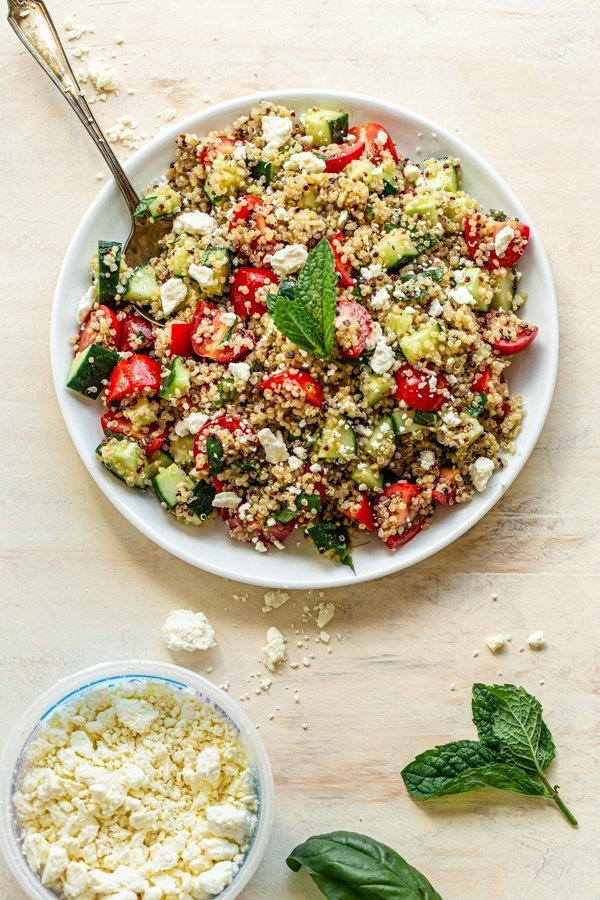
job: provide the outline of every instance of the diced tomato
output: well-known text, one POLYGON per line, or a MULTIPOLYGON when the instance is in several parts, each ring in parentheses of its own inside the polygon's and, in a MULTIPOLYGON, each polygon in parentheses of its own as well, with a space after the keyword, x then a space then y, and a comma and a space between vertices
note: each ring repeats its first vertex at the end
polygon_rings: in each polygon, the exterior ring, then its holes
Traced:
POLYGON ((109 380, 106 395, 106 404, 111 406, 141 394, 150 395, 158 394, 161 382, 161 366, 157 361, 143 354, 134 354, 130 358, 121 360, 114 369, 109 380))
POLYGON ((318 382, 311 376, 305 372, 293 370, 289 370, 270 377, 264 380, 258 384, 258 389, 262 391, 268 390, 275 391, 282 389, 289 392, 294 396, 303 396, 307 403, 316 407, 321 407, 323 402, 323 394, 322 389, 318 382))
POLYGON ((223 310, 201 299, 194 313, 191 324, 191 341, 194 352, 199 356, 208 358, 218 362, 225 363, 231 362, 249 351, 253 345, 256 338, 238 323, 233 332, 227 337, 231 327, 223 321, 223 310))
POLYGON ((423 517, 417 520, 400 534, 392 535, 385 540, 386 545, 390 550, 395 550, 411 541, 415 537, 419 534, 427 518, 423 517))
POLYGON ((80 331, 76 347, 76 352, 81 352, 94 343, 113 348, 117 347, 120 338, 121 324, 112 310, 104 305, 100 305, 89 313, 80 331))
POLYGON ((229 155, 233 152, 235 144, 231 138, 223 136, 203 140, 200 145, 197 152, 200 163, 205 170, 212 165, 217 154, 225 154, 229 155))
POLYGON ((494 328, 496 318, 503 315, 501 312, 493 311, 487 314, 484 320, 483 337, 491 346, 495 351, 502 355, 513 355, 527 348, 535 339, 539 331, 539 327, 520 321, 516 328, 509 323, 507 325, 506 331, 503 337, 497 340, 490 340, 486 335, 486 329, 494 328))
POLYGON ((373 318, 367 309, 355 300, 345 299, 338 303, 335 321, 336 330, 344 334, 350 326, 359 326, 354 334, 351 346, 340 346, 340 353, 345 358, 356 358, 362 353, 372 332, 373 318))
POLYGON ((234 433, 239 432, 248 436, 252 444, 258 443, 255 430, 246 422, 240 418, 235 416, 221 416, 213 419, 206 423, 197 433, 194 442, 194 460, 199 471, 206 471, 207 467, 206 456, 206 442, 208 437, 212 434, 217 437, 219 429, 234 433), (201 460, 196 459, 200 454, 201 460))
POLYGON ((370 532, 374 531, 376 527, 376 523, 372 505, 368 497, 365 493, 361 493, 359 502, 354 506, 348 509, 344 509, 344 513, 350 520, 354 521, 363 526, 370 532))
POLYGON ((162 432, 154 435, 149 439, 146 445, 146 452, 147 456, 150 456, 161 448, 169 434, 169 429, 167 429, 162 432))
POLYGON ((234 206, 229 224, 230 232, 235 226, 241 222, 248 222, 251 216, 259 214, 258 211, 262 209, 265 205, 262 199, 254 195, 246 195, 234 206))
POLYGON ((457 480, 460 474, 460 470, 456 468, 444 467, 440 471, 438 481, 432 493, 433 499, 437 502, 444 505, 451 505, 455 502, 458 485, 457 480))
POLYGON ((379 511, 378 515, 381 516, 381 503, 385 504, 386 499, 399 495, 404 502, 406 508, 401 512, 395 511, 394 514, 400 527, 406 523, 410 523, 398 533, 387 537, 384 542, 388 548, 394 550, 410 541, 420 532, 428 517, 421 516, 411 521, 411 511, 412 501, 422 492, 418 485, 405 481, 401 481, 387 486, 377 504, 379 511))
POLYGON ((261 315, 267 311, 266 290, 261 290, 279 284, 279 279, 271 269, 263 267, 242 267, 236 270, 230 290, 230 300, 237 315, 246 318, 255 314, 261 315), (259 289, 261 293, 257 296, 259 289))
POLYGON ((339 173, 352 161, 361 157, 365 150, 365 144, 364 135, 361 128, 356 127, 349 130, 349 134, 356 139, 350 142, 345 142, 338 145, 335 154, 324 156, 326 171, 332 173, 339 173))
POLYGON ((192 333, 192 327, 190 322, 178 322, 171 325, 170 354, 171 358, 175 356, 186 358, 193 356, 193 349, 191 337, 192 333))
POLYGON ((335 269, 339 277, 339 283, 345 287, 350 287, 354 286, 356 282, 351 273, 351 268, 349 264, 342 261, 341 256, 341 246, 343 239, 343 235, 341 232, 328 239, 333 252, 335 269))
POLYGON ((101 426, 106 435, 120 434, 130 437, 136 441, 144 448, 146 455, 150 456, 160 448, 168 437, 169 430, 158 430, 156 426, 150 428, 146 431, 134 427, 129 418, 120 409, 103 414, 101 418, 101 426))
POLYGON ((326 503, 325 502, 326 496, 326 489, 324 483, 321 481, 315 481, 313 485, 315 491, 319 494, 322 504, 326 503))
POLYGON ((262 199, 253 195, 247 195, 234 206, 231 218, 229 222, 229 232, 242 223, 251 225, 260 233, 248 243, 238 245, 239 254, 243 253, 254 261, 261 261, 266 254, 272 250, 272 241, 263 241, 259 247, 259 241, 269 230, 265 219, 266 207, 262 199))
POLYGON ((505 268, 512 268, 525 250, 529 239, 530 227, 520 222, 511 225, 515 233, 506 250, 499 256, 495 250, 494 243, 495 236, 507 226, 507 221, 498 221, 491 217, 480 214, 466 218, 464 232, 465 241, 473 259, 488 269, 505 268))
POLYGON ((263 539, 268 543, 283 543, 295 530, 297 526, 297 521, 291 521, 288 523, 280 523, 270 526, 265 526, 263 533, 263 539))
POLYGON ((491 373, 491 367, 488 366, 484 371, 474 383, 472 389, 473 392, 476 393, 487 392, 490 383, 491 373))
POLYGON ((117 346, 118 350, 123 352, 128 351, 135 352, 153 345, 155 340, 154 326, 149 321, 139 314, 135 313, 128 313, 124 319, 120 321, 120 334, 117 346))
POLYGON ((409 407, 422 411, 435 412, 440 409, 449 396, 448 382, 445 376, 432 370, 417 370, 408 365, 404 365, 395 374, 396 385, 395 398, 404 401, 409 407))
POLYGON ((389 152, 396 164, 398 161, 398 155, 393 141, 387 130, 377 123, 370 123, 362 127, 367 152, 374 164, 381 163, 383 151, 389 152))

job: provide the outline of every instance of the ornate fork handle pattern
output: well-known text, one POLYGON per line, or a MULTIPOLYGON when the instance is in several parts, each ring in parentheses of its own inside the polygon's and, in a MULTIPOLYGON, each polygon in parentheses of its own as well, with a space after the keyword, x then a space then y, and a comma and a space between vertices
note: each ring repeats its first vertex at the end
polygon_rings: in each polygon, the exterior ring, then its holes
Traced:
POLYGON ((19 38, 60 91, 77 115, 103 156, 125 199, 132 215, 139 202, 139 197, 131 184, 97 122, 73 71, 49 13, 44 2, 40 0, 8 0, 8 21, 19 38))

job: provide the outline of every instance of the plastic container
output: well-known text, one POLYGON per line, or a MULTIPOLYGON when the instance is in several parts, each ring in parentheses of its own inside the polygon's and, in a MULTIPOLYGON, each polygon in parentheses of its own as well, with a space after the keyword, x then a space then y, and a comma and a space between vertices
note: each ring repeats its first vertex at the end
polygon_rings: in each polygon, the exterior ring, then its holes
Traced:
POLYGON ((209 704, 236 727, 254 770, 258 802, 257 825, 246 857, 233 881, 219 896, 219 900, 232 900, 237 897, 253 876, 265 852, 272 828, 275 798, 273 778, 267 753, 255 727, 243 710, 224 692, 196 673, 178 666, 155 661, 127 660, 103 663, 80 671, 60 680, 31 706, 20 719, 10 735, 0 759, 0 851, 14 879, 32 900, 56 900, 57 895, 43 885, 30 868, 22 852, 12 800, 27 746, 49 714, 59 705, 94 686, 135 679, 164 681, 178 689, 192 689, 199 700, 209 704))

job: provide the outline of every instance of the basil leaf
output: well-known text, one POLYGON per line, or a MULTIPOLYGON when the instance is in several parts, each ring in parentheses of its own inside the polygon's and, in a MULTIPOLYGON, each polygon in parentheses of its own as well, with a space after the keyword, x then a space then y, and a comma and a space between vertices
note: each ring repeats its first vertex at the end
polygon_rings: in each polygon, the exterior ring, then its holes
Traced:
POLYGON ((156 195, 154 196, 144 197, 138 204, 133 214, 135 218, 136 217, 143 217, 149 214, 150 206, 153 201, 157 199, 156 195))
POLYGON ((275 517, 277 521, 286 524, 296 518, 304 511, 320 511, 322 507, 321 496, 317 493, 308 494, 303 492, 298 495, 294 510, 288 509, 283 509, 278 512, 275 517))
POLYGON ((206 445, 206 451, 210 476, 215 476, 221 473, 224 467, 223 452, 223 447, 221 441, 212 435, 207 438, 206 445))
POLYGON ((205 481, 200 481, 195 485, 190 498, 187 502, 187 507, 202 520, 205 520, 213 511, 212 502, 216 493, 212 485, 205 481))
POLYGON ((487 403, 487 394, 483 391, 479 393, 479 398, 474 404, 470 405, 466 408, 467 413, 473 417, 478 417, 484 409, 487 403))
POLYGON ((419 755, 401 773, 409 794, 417 799, 426 800, 475 791, 487 787, 492 787, 525 795, 550 797, 549 793, 542 784, 534 780, 520 768, 498 761, 492 751, 475 741, 463 740, 440 746, 419 755))
POLYGON ((278 330, 294 343, 322 358, 329 357, 333 348, 337 274, 334 267, 334 259, 331 247, 326 238, 322 238, 320 242, 309 254, 295 284, 293 299, 277 294, 272 311, 273 321, 278 330))
POLYGON ((407 862, 392 848, 367 836, 353 832, 340 831, 327 834, 313 836, 293 850, 285 862, 296 873, 302 866, 328 900, 415 900, 442 900, 425 876, 407 862))
POLYGON ((237 328, 239 321, 239 317, 235 315, 235 319, 232 325, 229 327, 219 345, 219 347, 225 346, 228 342, 237 328))
POLYGON ((490 216, 497 221, 504 221, 508 218, 502 210, 490 209, 490 216))

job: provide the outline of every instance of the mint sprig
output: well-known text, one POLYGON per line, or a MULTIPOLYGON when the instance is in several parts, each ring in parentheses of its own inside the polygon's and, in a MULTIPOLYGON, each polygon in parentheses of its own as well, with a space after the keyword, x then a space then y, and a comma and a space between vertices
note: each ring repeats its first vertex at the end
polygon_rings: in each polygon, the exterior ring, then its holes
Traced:
POLYGON ((274 324, 281 333, 295 344, 321 358, 328 358, 332 352, 334 340, 334 325, 336 306, 336 290, 337 276, 335 270, 333 253, 328 240, 324 237, 310 253, 296 281, 293 297, 277 295, 271 312, 274 324))
POLYGON ((544 772, 555 756, 555 747, 549 730, 542 718, 542 707, 538 700, 521 687, 509 684, 501 685, 487 685, 475 683, 472 690, 472 705, 473 719, 478 731, 479 741, 464 740, 433 748, 417 756, 401 773, 409 794, 417 799, 428 800, 450 795, 474 791, 484 787, 492 787, 525 795, 543 797, 554 801, 571 825, 577 826, 577 821, 558 794, 558 788, 551 785, 544 772))

